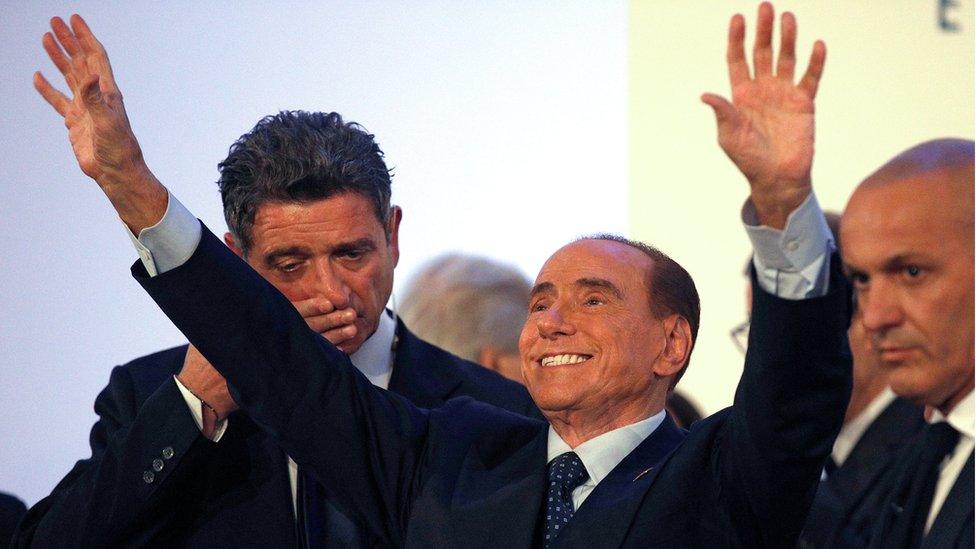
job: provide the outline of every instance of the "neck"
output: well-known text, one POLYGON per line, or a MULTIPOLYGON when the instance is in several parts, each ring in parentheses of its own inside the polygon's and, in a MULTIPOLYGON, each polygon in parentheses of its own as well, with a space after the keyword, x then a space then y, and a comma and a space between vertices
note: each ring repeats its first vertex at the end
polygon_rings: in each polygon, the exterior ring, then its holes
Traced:
POLYGON ((580 411, 543 412, 552 427, 556 432, 571 448, 575 448, 581 444, 596 437, 619 428, 644 420, 658 413, 665 408, 662 402, 657 404, 622 412, 608 408, 604 410, 602 414, 594 415, 592 410, 587 410, 585 414, 580 411))
POLYGON ((886 386, 886 380, 881 379, 879 380, 873 380, 866 384, 855 384, 852 393, 850 401, 845 415, 844 422, 845 425, 860 415, 882 392, 886 386))
MULTIPOLYGON (((939 410, 942 414, 942 415, 947 417, 952 410, 974 390, 974 381, 971 377, 965 385, 942 404, 931 407, 939 410)), ((928 410, 926 414, 928 417, 928 410)))

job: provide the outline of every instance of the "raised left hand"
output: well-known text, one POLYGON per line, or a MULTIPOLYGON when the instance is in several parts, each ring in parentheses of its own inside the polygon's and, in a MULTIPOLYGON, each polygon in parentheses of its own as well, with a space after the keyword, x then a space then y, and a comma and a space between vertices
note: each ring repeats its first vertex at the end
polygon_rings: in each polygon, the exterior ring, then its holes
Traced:
POLYGON ((794 83, 795 49, 797 26, 794 15, 789 12, 782 13, 780 52, 773 72, 772 36, 774 20, 773 6, 765 1, 759 8, 753 58, 754 76, 750 72, 744 49, 745 23, 742 14, 735 14, 729 25, 727 60, 732 93, 732 101, 711 93, 702 95, 702 101, 712 107, 716 115, 719 144, 747 179, 751 189, 751 197, 762 224, 782 229, 789 214, 804 201, 811 191, 811 170, 814 151, 814 101, 825 63, 826 49, 822 40, 815 43, 806 72, 798 83, 794 83))

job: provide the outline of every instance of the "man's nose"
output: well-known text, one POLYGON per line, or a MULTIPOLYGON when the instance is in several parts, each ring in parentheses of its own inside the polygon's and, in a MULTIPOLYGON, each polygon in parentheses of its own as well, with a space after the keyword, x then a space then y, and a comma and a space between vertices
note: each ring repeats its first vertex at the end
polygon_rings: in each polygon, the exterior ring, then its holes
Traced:
POLYGON ((343 309, 348 307, 350 303, 350 291, 348 286, 344 282, 336 273, 329 261, 324 260, 315 262, 314 277, 311 288, 309 288, 310 294, 326 298, 336 309, 343 309))
POLYGON ((872 282, 871 288, 866 291, 859 292, 857 296, 859 313, 861 317, 861 323, 868 332, 877 333, 898 325, 902 322, 904 317, 903 312, 896 289, 885 282, 876 280, 872 282))
POLYGON ((575 332, 575 328, 572 323, 567 317, 566 311, 559 305, 554 304, 544 311, 541 311, 538 316, 537 325, 540 336, 547 339, 551 339, 559 336, 570 335, 575 332))

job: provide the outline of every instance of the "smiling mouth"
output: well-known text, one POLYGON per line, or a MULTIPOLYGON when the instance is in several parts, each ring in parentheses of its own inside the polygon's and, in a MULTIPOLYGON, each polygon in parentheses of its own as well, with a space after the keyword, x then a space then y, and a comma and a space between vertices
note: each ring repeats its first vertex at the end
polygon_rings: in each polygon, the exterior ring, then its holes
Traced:
POLYGON ((566 354, 561 354, 559 355, 543 357, 540 361, 542 366, 549 366, 578 364, 590 359, 592 355, 566 354))

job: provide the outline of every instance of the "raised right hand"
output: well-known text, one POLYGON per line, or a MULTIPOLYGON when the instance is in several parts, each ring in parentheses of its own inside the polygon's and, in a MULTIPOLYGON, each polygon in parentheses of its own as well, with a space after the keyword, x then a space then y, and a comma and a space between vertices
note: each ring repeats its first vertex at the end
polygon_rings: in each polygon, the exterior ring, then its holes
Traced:
POLYGON ((355 321, 357 314, 353 308, 337 309, 326 299, 319 297, 314 297, 307 299, 293 302, 293 304, 306 321, 311 329, 322 335, 334 345, 338 347, 343 343, 355 337, 357 332, 355 321))
POLYGON ((79 15, 72 15, 70 28, 60 17, 51 18, 52 32, 46 32, 41 41, 48 55, 63 76, 72 95, 71 99, 52 86, 40 72, 34 73, 34 86, 41 95, 63 118, 69 133, 69 140, 81 170, 96 181, 112 202, 122 218, 136 234, 143 228, 152 225, 162 217, 168 201, 167 192, 146 166, 141 150, 133 133, 105 50, 79 15))

